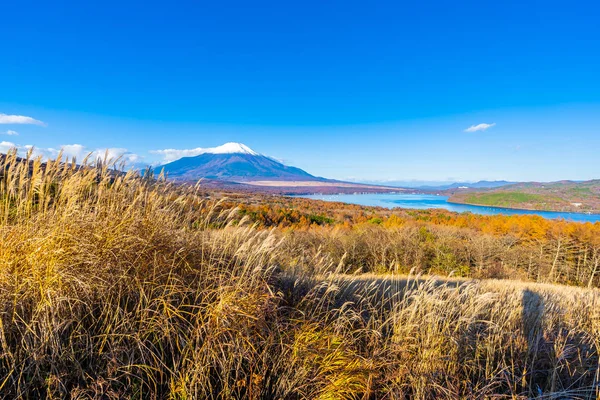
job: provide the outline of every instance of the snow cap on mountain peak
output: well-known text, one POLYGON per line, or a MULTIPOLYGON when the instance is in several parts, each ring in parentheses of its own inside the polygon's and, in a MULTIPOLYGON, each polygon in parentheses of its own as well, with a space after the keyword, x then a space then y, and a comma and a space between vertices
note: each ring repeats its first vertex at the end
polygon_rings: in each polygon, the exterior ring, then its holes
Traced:
POLYGON ((229 142, 217 147, 204 149, 204 153, 215 154, 228 154, 239 153, 253 155, 260 155, 251 149, 247 146, 241 143, 229 142))
POLYGON ((173 149, 151 150, 150 153, 155 154, 159 154, 163 156, 163 162, 166 163, 172 162, 185 157, 193 157, 205 154, 245 154, 255 156, 259 156, 260 154, 254 151, 247 146, 241 143, 229 142, 217 147, 209 148, 202 148, 200 147, 192 149, 173 149))

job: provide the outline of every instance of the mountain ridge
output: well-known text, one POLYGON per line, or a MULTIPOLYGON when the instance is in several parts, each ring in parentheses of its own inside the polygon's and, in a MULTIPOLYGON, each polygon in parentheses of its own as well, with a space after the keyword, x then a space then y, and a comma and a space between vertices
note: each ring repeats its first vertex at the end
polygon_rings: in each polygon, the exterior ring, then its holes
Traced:
POLYGON ((271 157, 263 155, 240 143, 230 142, 214 148, 200 149, 200 154, 188 157, 183 157, 159 167, 171 178, 178 180, 196 180, 204 178, 235 182, 244 182, 265 180, 284 181, 327 181, 326 179, 314 176, 299 168, 285 165, 271 157))
POLYGON ((463 190, 451 194, 449 202, 488 206, 505 207, 518 209, 573 212, 600 213, 600 178, 586 181, 580 181, 564 180, 552 182, 522 182, 495 188, 463 190))

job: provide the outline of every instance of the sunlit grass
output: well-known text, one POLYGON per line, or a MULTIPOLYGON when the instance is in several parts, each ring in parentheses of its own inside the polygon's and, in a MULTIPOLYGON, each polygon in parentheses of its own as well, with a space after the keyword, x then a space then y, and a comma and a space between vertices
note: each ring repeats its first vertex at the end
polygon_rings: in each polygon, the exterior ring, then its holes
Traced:
POLYGON ((345 399, 526 398, 531 397, 596 398, 598 394, 598 349, 600 345, 599 291, 515 282, 380 275, 340 275, 327 257, 314 256, 304 261, 310 268, 287 266, 282 261, 300 257, 303 246, 292 247, 278 230, 258 230, 245 220, 237 221, 237 212, 205 198, 193 187, 175 187, 163 180, 110 171, 109 163, 77 169, 70 163, 18 160, 14 152, 0 163, 0 398, 156 398, 345 399))

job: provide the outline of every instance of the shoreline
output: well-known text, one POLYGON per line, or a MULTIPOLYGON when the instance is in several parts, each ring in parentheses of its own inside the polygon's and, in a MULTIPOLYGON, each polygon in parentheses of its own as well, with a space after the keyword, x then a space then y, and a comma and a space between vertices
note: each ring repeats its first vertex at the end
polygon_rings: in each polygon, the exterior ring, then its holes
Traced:
MULTIPOLYGON (((538 215, 543 218, 552 219, 561 219, 569 220, 568 216, 572 216, 575 218, 586 218, 584 217, 598 218, 598 220, 572 220, 575 222, 585 223, 586 222, 595 223, 600 222, 600 213, 594 213, 567 211, 545 210, 496 206, 467 203, 463 203, 449 200, 449 196, 439 195, 446 198, 445 202, 450 205, 467 206, 485 209, 495 209, 515 212, 508 215, 538 215), (562 213, 566 216, 561 216, 562 213)), ((443 209, 452 212, 459 213, 469 212, 482 215, 498 214, 502 214, 501 212, 495 213, 479 213, 475 211, 467 210, 454 210, 443 207, 424 207, 420 208, 396 206, 369 205, 345 201, 341 199, 335 198, 341 194, 311 193, 313 194, 301 195, 294 194, 289 197, 295 197, 306 198, 311 200, 326 201, 330 201, 356 205, 364 207, 383 207, 389 209, 402 209, 406 210, 415 209, 443 209), (313 196, 321 196, 332 197, 328 200, 324 199, 313 198, 313 196)), ((394 195, 391 193, 367 193, 351 194, 345 193, 344 196, 348 195, 359 196, 374 194, 389 195, 394 195)), ((413 195, 408 193, 395 193, 402 196, 413 195)), ((421 193, 416 195, 429 195, 421 193)), ((438 195, 431 195, 434 196, 438 197, 438 195)))
POLYGON ((600 216, 600 210, 596 211, 596 210, 588 212, 566 211, 547 209, 538 209, 522 207, 510 207, 494 205, 487 205, 474 203, 464 202, 455 201, 448 198, 447 203, 451 204, 466 205, 482 207, 486 207, 503 209, 508 210, 540 212, 565 213, 569 214, 590 215, 600 216))

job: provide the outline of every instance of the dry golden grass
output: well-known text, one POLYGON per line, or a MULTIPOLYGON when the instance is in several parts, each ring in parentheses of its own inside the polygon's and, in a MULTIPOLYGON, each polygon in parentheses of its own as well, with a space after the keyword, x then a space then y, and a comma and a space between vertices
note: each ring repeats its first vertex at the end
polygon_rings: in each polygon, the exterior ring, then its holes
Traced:
POLYGON ((413 277, 348 276, 324 273, 332 269, 323 258, 313 257, 309 271, 278 264, 295 250, 280 244, 283 237, 277 231, 259 230, 244 221, 234 222, 234 212, 199 196, 195 188, 182 188, 131 173, 114 174, 104 165, 77 169, 60 162, 21 161, 13 154, 0 161, 0 398, 146 398, 189 399, 196 398, 305 399, 570 398, 598 398, 600 327, 598 291, 509 281, 447 280, 413 277))

